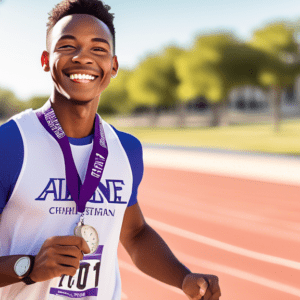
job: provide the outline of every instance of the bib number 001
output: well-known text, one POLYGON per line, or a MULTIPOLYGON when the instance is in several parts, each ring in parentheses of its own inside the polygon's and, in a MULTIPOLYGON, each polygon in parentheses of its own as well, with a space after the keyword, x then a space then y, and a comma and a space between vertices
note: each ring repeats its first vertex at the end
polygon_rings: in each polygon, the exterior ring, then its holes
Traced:
POLYGON ((77 276, 75 275, 74 277, 67 275, 62 275, 58 286, 60 288, 64 288, 71 289, 75 287, 79 290, 83 290, 86 289, 88 281, 89 279, 89 287, 93 287, 95 288, 98 286, 100 271, 101 262, 99 261, 93 266, 89 263, 85 262, 81 264, 78 270, 77 276), (91 282, 91 280, 94 280, 94 286, 91 282))

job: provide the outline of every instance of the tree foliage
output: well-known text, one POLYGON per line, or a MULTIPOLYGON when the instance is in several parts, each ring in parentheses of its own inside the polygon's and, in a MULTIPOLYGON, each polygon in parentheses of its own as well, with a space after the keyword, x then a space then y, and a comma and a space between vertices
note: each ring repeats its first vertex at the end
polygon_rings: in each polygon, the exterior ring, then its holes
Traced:
POLYGON ((260 75, 260 85, 267 87, 273 85, 277 85, 281 88, 285 87, 293 83, 295 77, 299 72, 299 64, 296 63, 298 52, 298 46, 295 37, 295 27, 290 24, 283 22, 278 23, 273 23, 268 25, 253 32, 253 35, 248 44, 253 48, 263 52, 266 56, 260 75))
POLYGON ((181 82, 178 88, 178 95, 183 101, 203 96, 212 104, 220 103, 226 100, 228 92, 234 87, 247 84, 258 84, 258 75, 260 71, 260 67, 266 56, 260 51, 254 49, 240 41, 236 37, 231 34, 225 33, 218 33, 205 36, 200 36, 196 41, 193 48, 177 60, 176 65, 176 69, 181 82))
POLYGON ((49 97, 50 96, 33 96, 28 100, 26 104, 28 108, 33 108, 31 109, 35 110, 41 107, 48 101, 49 97))
MULTIPOLYGON (((228 95, 232 88, 248 85, 272 88, 274 97, 279 99, 279 94, 283 88, 293 84, 296 76, 300 73, 300 61, 295 34, 299 29, 299 25, 277 22, 265 26, 254 31, 251 39, 247 42, 242 41, 230 32, 221 32, 203 35, 199 35, 195 40, 192 49, 183 49, 173 46, 166 48, 161 52, 147 57, 133 70, 120 69, 116 78, 112 79, 110 84, 101 96, 98 110, 101 114, 124 113, 131 112, 137 107, 161 107, 168 108, 198 98, 203 97, 209 102, 212 109, 219 107, 225 107, 228 95)), ((40 107, 47 101, 48 97, 42 96, 35 96, 25 103, 18 100, 12 92, 7 90, 0 90, 0 117, 8 117, 24 108, 31 107, 35 109, 40 107)))
POLYGON ((126 113, 132 109, 132 103, 129 99, 127 88, 128 81, 131 75, 131 71, 123 69, 120 69, 117 74, 116 78, 111 79, 111 81, 109 85, 106 89, 101 95, 99 104, 98 111, 101 114, 126 113))
POLYGON ((269 88, 269 97, 272 110, 275 131, 279 131, 279 124, 281 117, 280 106, 282 89, 287 88, 293 84, 294 84, 296 76, 300 73, 300 67, 298 55, 298 45, 295 38, 296 28, 290 24, 283 22, 268 25, 255 31, 254 32, 252 37, 248 44, 254 49, 258 50, 265 54, 266 58, 262 66, 259 78, 259 84, 264 87, 269 88))
POLYGON ((266 55, 262 52, 253 48, 236 38, 232 33, 221 33, 199 36, 196 40, 192 49, 188 51, 177 60, 176 65, 176 70, 181 83, 177 90, 179 98, 184 101, 201 97, 205 97, 210 104, 212 111, 212 118, 211 125, 216 126, 222 122, 222 115, 226 108, 226 104, 230 90, 238 86, 259 84, 259 77, 261 65, 263 64, 266 55))
POLYGON ((20 112, 25 109, 26 109, 26 104, 18 99, 12 91, 5 89, 0 89, 0 119, 5 119, 9 118, 15 114, 20 112))
POLYGON ((146 106, 159 106, 168 107, 173 106, 177 99, 176 88, 179 83, 175 70, 174 63, 177 57, 184 51, 175 47, 169 47, 160 55, 150 56, 140 63, 134 71, 128 82, 128 91, 130 99, 137 105, 146 106))

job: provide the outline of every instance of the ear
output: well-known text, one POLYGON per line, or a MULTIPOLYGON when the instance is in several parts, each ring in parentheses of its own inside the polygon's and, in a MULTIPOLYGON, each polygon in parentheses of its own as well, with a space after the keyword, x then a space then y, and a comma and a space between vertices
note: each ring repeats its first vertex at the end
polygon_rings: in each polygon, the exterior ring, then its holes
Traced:
POLYGON ((49 53, 47 51, 43 51, 41 58, 41 62, 43 69, 45 72, 49 72, 50 71, 49 60, 49 53))
POLYGON ((116 77, 118 72, 119 66, 117 56, 114 56, 113 58, 112 73, 111 77, 114 78, 116 77))

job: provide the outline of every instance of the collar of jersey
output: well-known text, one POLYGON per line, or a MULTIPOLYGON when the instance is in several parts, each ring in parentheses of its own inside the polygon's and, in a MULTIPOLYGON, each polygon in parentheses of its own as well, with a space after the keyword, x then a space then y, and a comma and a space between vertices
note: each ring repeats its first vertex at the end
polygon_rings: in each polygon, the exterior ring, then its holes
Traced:
POLYGON ((94 136, 94 134, 92 134, 88 136, 83 138, 76 138, 68 137, 68 141, 69 139, 70 144, 75 145, 87 145, 92 143, 94 136))

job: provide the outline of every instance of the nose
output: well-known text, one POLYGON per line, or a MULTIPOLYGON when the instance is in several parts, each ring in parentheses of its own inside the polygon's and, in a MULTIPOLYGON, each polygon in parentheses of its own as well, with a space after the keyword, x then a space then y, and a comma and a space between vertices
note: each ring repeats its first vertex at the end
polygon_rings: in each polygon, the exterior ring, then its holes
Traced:
POLYGON ((82 50, 80 50, 76 53, 77 54, 73 56, 72 60, 74 63, 87 64, 92 64, 93 62, 92 58, 88 55, 82 50))

